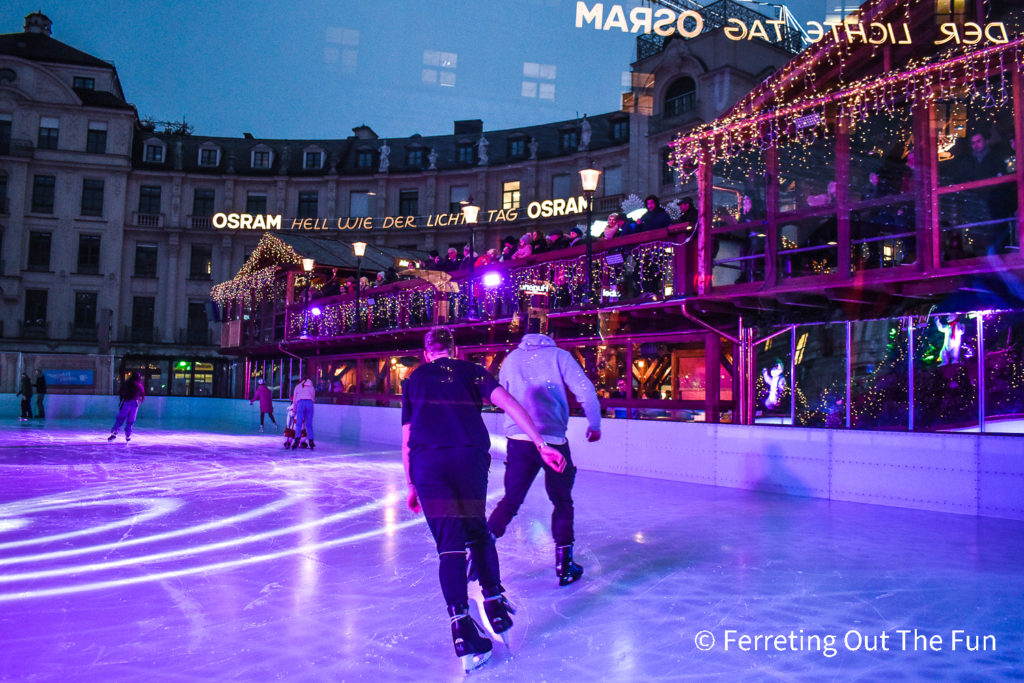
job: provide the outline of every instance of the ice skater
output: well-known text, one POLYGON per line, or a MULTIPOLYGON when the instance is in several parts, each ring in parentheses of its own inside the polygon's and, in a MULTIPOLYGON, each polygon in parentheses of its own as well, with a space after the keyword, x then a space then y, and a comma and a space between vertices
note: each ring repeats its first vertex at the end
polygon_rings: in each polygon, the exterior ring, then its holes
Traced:
POLYGON ((31 400, 33 389, 31 380, 27 373, 22 373, 20 380, 19 390, 15 396, 21 396, 21 414, 20 421, 26 421, 32 418, 31 400))
POLYGON ((546 445, 526 411, 482 366, 454 358, 454 341, 448 328, 434 328, 425 335, 424 361, 406 380, 402 397, 402 458, 408 485, 407 505, 414 512, 423 511, 439 555, 439 580, 448 611, 455 651, 467 673, 488 661, 493 644, 469 614, 466 572, 467 547, 478 572, 484 600, 484 611, 492 631, 508 643, 505 635, 511 627, 514 610, 504 595, 494 538, 487 532, 485 514, 490 438, 479 412, 485 397, 511 417, 531 440, 546 463, 557 472, 566 467, 561 452, 546 445))
POLYGON ((308 438, 308 445, 311 450, 315 448, 313 425, 313 417, 315 393, 315 386, 309 378, 305 378, 294 387, 292 394, 292 406, 294 407, 296 419, 294 428, 296 437, 291 447, 293 450, 298 448, 300 444, 300 436, 304 431, 308 438))
POLYGON ((119 410, 107 441, 113 441, 116 437, 118 431, 123 424, 125 428, 125 441, 130 442, 132 433, 138 410, 145 397, 145 389, 140 374, 134 370, 127 379, 123 381, 119 393, 120 397, 119 410))
POLYGON ((45 419, 44 403, 47 391, 47 384, 43 370, 37 370, 37 374, 35 383, 36 399, 36 416, 41 419, 45 419))
POLYGON ((264 420, 266 416, 269 416, 273 424, 277 426, 276 420, 273 413, 273 402, 271 393, 269 389, 266 385, 264 379, 261 378, 257 380, 257 385, 253 399, 250 401, 250 405, 259 400, 260 420, 259 432, 264 432, 264 420))
POLYGON ((538 428, 546 444, 561 453, 565 468, 552 468, 540 454, 535 440, 527 436, 523 429, 506 415, 504 429, 507 439, 507 458, 504 479, 505 494, 488 519, 488 530, 497 538, 503 536, 509 523, 518 511, 533 481, 540 470, 544 470, 546 492, 553 506, 551 529, 555 544, 555 570, 561 587, 570 584, 582 577, 583 568, 573 562, 574 530, 574 506, 571 493, 576 474, 566 435, 568 425, 569 409, 566 386, 583 408, 588 424, 586 439, 593 443, 601 438, 601 409, 596 389, 571 353, 558 347, 551 337, 541 334, 531 318, 530 333, 524 335, 519 346, 506 357, 499 372, 499 382, 513 396, 517 398, 538 428))

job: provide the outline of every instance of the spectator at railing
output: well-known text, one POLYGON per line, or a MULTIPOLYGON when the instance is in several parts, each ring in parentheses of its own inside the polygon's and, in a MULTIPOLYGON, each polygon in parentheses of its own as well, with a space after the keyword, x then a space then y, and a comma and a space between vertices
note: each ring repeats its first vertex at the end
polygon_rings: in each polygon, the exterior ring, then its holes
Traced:
POLYGON ((696 226, 698 218, 698 212, 691 197, 684 197, 680 203, 681 214, 678 222, 684 224, 688 224, 692 227, 696 226))
POLYGON ((571 247, 574 247, 585 242, 582 231, 579 227, 572 227, 567 234, 567 238, 571 247))
POLYGON ((326 297, 333 296, 340 294, 342 282, 339 273, 338 268, 332 268, 332 276, 324 285, 322 289, 322 296, 326 297))
POLYGON ((385 284, 389 284, 398 281, 399 277, 396 268, 393 266, 389 266, 385 271, 385 284))
POLYGON ((630 225, 626 215, 620 212, 609 214, 606 227, 601 238, 606 240, 611 239, 629 234, 634 231, 635 227, 630 225))
POLYGON ((428 254, 428 258, 425 267, 426 269, 441 270, 442 261, 440 257, 439 252, 435 249, 431 249, 428 254))
POLYGON ((374 288, 380 287, 386 284, 384 271, 379 271, 376 276, 375 281, 370 285, 374 288))
POLYGON ((475 259, 477 255, 471 252, 470 246, 468 243, 464 246, 458 268, 461 271, 469 271, 470 265, 475 263, 475 259))
POLYGON ((457 271, 461 262, 457 249, 453 247, 448 249, 447 254, 447 258, 440 263, 440 270, 447 272, 453 272, 457 271))
POLYGON ((557 230, 552 230, 547 237, 547 245, 549 250, 554 250, 566 248, 571 245, 566 236, 557 230))
POLYGON ((672 223, 672 219, 665 209, 660 206, 660 202, 657 196, 653 195, 649 195, 645 200, 646 212, 637 222, 636 232, 639 232, 655 230, 667 227, 672 223))
POLYGON ((502 261, 508 261, 513 259, 517 248, 517 242, 513 236, 509 235, 504 238, 502 243, 499 260, 502 261))
POLYGON ((498 250, 493 248, 488 250, 482 255, 478 257, 474 265, 477 268, 499 262, 498 250))
POLYGON ((540 231, 534 231, 529 233, 531 240, 532 254, 539 254, 549 250, 547 242, 540 231))
POLYGON ((524 258, 530 256, 534 253, 532 243, 532 233, 526 233, 520 238, 519 247, 512 255, 512 259, 524 258))

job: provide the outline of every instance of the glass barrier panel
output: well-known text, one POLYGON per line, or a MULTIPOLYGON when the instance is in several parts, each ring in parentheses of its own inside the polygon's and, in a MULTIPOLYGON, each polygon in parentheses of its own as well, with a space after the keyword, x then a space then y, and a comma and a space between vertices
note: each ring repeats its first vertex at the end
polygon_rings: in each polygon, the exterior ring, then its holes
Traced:
POLYGON ((986 314, 984 319, 985 379, 985 433, 1024 433, 1024 312, 986 314))
POLYGON ((821 324, 817 325, 801 325, 796 328, 795 382, 796 402, 795 425, 806 427, 844 428, 846 423, 846 335, 845 324, 821 324))
POLYGON ((976 427, 978 422, 977 365, 976 358, 977 326, 975 320, 964 313, 954 314, 932 314, 915 322, 914 345, 915 360, 914 395, 915 430, 928 431, 955 430, 976 427))
POLYGON ((830 215, 780 223, 779 231, 778 270, 780 279, 836 273, 837 269, 838 248, 837 243, 837 219, 835 213, 830 215))
POLYGON ((894 267, 914 263, 917 257, 914 204, 908 201, 855 210, 851 212, 851 265, 854 270, 865 270, 894 267))
POLYGON ((889 430, 907 430, 909 425, 908 360, 908 336, 906 318, 851 322, 851 428, 889 430))
POLYGON ((769 424, 792 424, 791 404, 792 378, 790 374, 792 354, 791 349, 791 330, 755 345, 755 422, 769 424))

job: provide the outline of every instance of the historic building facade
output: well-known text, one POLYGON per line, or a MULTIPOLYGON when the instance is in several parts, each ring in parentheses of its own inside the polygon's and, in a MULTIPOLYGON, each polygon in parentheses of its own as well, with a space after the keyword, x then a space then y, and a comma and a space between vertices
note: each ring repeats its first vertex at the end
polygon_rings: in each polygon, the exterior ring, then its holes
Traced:
POLYGON ((0 36, 0 321, 4 358, 0 382, 9 391, 20 368, 92 368, 93 385, 71 385, 57 390, 105 393, 115 370, 131 366, 146 370, 152 393, 182 395, 227 395, 231 363, 217 355, 220 330, 209 302, 211 284, 231 278, 259 242, 261 230, 216 229, 211 218, 218 214, 278 215, 286 231, 305 222, 312 233, 355 239, 337 226, 362 226, 357 232, 373 246, 427 250, 461 246, 470 235, 458 218, 459 203, 470 198, 492 214, 477 229, 477 251, 497 246, 502 237, 583 222, 579 214, 529 217, 530 203, 579 196, 579 170, 591 166, 604 172, 595 199, 596 216, 617 210, 626 194, 680 197, 686 192, 666 164, 671 139, 681 128, 712 119, 792 56, 781 47, 759 42, 740 47, 713 30, 691 41, 641 41, 632 90, 623 97, 623 109, 582 119, 490 132, 480 120, 456 122, 451 135, 381 139, 369 126, 359 126, 345 139, 297 140, 210 137, 194 134, 187 126, 147 126, 128 102, 114 66, 53 39, 50 20, 39 12, 27 17, 24 32, 0 36), (39 353, 61 354, 33 360, 39 353))

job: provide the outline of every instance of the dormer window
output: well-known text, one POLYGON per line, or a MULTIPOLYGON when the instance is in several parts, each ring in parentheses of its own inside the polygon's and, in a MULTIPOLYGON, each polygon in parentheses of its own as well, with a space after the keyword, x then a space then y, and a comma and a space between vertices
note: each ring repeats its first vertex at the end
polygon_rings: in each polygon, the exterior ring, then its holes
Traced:
POLYGON ((611 140, 618 142, 622 142, 627 140, 629 136, 629 118, 621 118, 611 121, 611 140))
POLYGON ((162 141, 154 139, 144 143, 143 160, 148 163, 163 163, 165 156, 165 146, 162 141))
POLYGON ((310 149, 303 152, 303 168, 307 170, 314 170, 323 168, 323 161, 324 155, 321 149, 310 149))
POLYGON ((73 79, 73 87, 76 88, 91 90, 95 90, 95 78, 76 76, 73 79))
POLYGON ((471 143, 459 143, 456 148, 456 159, 458 163, 466 164, 470 164, 474 163, 474 145, 471 143))
POLYGON ((576 150, 579 144, 579 131, 575 128, 561 130, 559 136, 559 146, 561 150, 576 150))
POLYGON ((372 151, 366 149, 357 151, 356 164, 357 168, 363 169, 372 167, 374 155, 372 151))
POLYGON ((419 147, 406 149, 406 166, 408 167, 420 169, 424 167, 424 149, 419 147))
POLYGON ((251 155, 251 167, 254 169, 268 169, 271 167, 272 159, 272 152, 269 148, 262 146, 252 150, 251 155))
POLYGON ((523 135, 509 138, 508 143, 508 149, 507 154, 509 158, 515 158, 524 157, 526 154, 526 139, 523 135))
POLYGON ((205 143, 199 148, 198 166, 210 168, 217 167, 220 162, 220 157, 221 151, 219 147, 210 143, 205 143))

